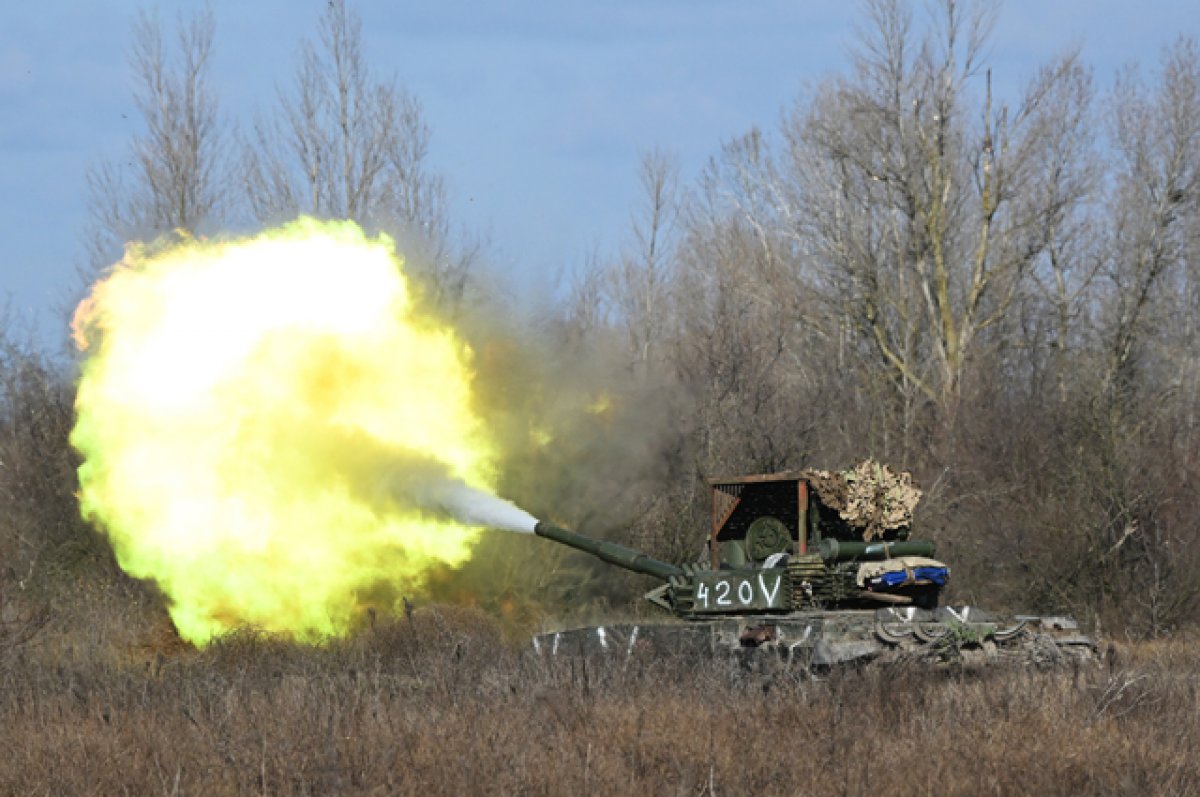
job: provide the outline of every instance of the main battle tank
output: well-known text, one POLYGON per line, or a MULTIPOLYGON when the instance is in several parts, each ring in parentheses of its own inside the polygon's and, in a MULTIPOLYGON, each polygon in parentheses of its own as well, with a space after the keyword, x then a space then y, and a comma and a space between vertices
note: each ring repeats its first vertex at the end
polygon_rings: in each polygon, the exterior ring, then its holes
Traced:
MULTIPOLYGON (((591 554, 611 564, 661 580, 645 597, 675 618, 671 620, 585 627, 540 634, 532 642, 542 655, 733 654, 759 660, 768 652, 801 666, 819 669, 848 662, 913 658, 952 663, 984 663, 1009 659, 1046 664, 1094 658, 1096 646, 1069 616, 1000 615, 971 606, 940 606, 941 591, 949 576, 949 567, 936 559, 934 542, 911 538, 911 514, 881 525, 877 517, 863 527, 845 520, 854 513, 831 508, 829 474, 812 470, 711 480, 712 523, 703 558, 692 565, 674 565, 612 542, 596 540, 541 521, 534 529, 537 535, 591 554)), ((882 507, 890 498, 881 494, 875 498, 882 507)))

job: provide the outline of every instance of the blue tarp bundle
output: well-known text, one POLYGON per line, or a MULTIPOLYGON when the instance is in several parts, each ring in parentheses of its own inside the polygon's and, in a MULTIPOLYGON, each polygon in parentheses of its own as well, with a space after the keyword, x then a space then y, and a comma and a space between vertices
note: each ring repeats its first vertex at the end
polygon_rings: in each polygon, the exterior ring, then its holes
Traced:
POLYGON ((908 572, 902 570, 886 572, 870 580, 872 586, 894 587, 903 585, 908 582, 910 571, 912 579, 919 580, 927 580, 939 586, 944 586, 948 578, 949 572, 946 567, 919 566, 908 572))

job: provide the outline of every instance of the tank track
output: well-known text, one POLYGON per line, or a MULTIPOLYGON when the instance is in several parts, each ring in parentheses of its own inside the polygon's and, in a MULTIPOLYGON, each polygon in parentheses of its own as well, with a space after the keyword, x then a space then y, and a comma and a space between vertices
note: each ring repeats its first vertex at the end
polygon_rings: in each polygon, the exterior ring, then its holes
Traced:
POLYGON ((1069 617, 994 615, 976 607, 962 606, 927 610, 910 607, 892 607, 870 610, 811 611, 780 615, 747 616, 688 622, 625 623, 569 629, 539 634, 533 638, 533 650, 546 657, 576 656, 736 656, 747 660, 776 658, 803 668, 824 669, 843 664, 913 660, 941 666, 969 666, 1014 663, 1039 666, 1052 666, 1098 660, 1097 643, 1080 631, 1076 622, 1069 617))

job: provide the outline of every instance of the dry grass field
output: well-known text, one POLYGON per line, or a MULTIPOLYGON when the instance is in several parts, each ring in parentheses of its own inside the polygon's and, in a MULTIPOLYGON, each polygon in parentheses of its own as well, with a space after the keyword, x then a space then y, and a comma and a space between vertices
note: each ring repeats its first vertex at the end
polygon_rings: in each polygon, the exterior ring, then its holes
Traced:
POLYGON ((1051 794, 1088 795, 1200 794, 1200 640, 1190 638, 1122 646, 1092 667, 1053 671, 1022 669, 968 673, 897 666, 840 672, 816 679, 785 672, 768 678, 721 662, 538 660, 518 638, 508 640, 491 617, 472 610, 432 606, 364 629, 350 639, 314 648, 244 633, 198 651, 174 641, 166 626, 133 616, 141 628, 38 628, 25 642, 10 635, 0 654, 0 793, 25 795, 428 794, 1051 794))

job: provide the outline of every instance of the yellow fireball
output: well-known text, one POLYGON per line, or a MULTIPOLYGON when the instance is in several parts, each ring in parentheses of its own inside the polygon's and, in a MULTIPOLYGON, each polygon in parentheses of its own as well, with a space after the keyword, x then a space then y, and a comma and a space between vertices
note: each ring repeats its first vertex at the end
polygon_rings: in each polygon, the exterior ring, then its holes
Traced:
POLYGON ((415 308, 393 240, 368 237, 356 224, 305 219, 240 240, 188 240, 156 251, 134 244, 77 309, 73 325, 78 346, 85 352, 77 398, 77 422, 70 439, 84 459, 79 470, 81 510, 109 535, 121 566, 135 577, 153 579, 169 598, 172 617, 183 637, 201 645, 223 631, 246 625, 310 640, 346 632, 367 594, 411 594, 432 564, 458 564, 468 557, 477 532, 420 509, 403 486, 415 471, 432 468, 479 488, 491 488, 495 451, 472 407, 472 353, 453 330, 415 308))

